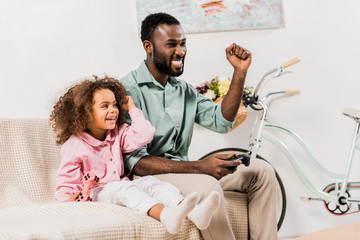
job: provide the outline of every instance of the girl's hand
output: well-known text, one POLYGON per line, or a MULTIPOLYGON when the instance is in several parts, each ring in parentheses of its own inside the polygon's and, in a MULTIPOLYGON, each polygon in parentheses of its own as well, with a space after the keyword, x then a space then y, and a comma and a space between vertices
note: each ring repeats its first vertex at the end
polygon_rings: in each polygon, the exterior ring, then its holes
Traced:
POLYGON ((133 100, 131 96, 126 96, 127 102, 126 104, 123 104, 122 108, 127 111, 129 111, 134 108, 136 107, 133 100))
POLYGON ((78 191, 78 192, 74 194, 71 198, 66 201, 67 202, 71 202, 75 201, 76 197, 80 194, 80 191, 78 191))

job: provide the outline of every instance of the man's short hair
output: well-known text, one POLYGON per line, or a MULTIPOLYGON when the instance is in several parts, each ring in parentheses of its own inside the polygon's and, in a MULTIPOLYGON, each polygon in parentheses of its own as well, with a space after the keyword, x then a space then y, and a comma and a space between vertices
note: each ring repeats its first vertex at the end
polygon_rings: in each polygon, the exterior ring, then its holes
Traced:
POLYGON ((180 25, 180 23, 176 18, 169 14, 160 12, 161 13, 156 13, 148 15, 142 22, 141 29, 141 39, 143 43, 145 40, 152 41, 153 39, 153 34, 155 30, 160 24, 175 25, 180 25))

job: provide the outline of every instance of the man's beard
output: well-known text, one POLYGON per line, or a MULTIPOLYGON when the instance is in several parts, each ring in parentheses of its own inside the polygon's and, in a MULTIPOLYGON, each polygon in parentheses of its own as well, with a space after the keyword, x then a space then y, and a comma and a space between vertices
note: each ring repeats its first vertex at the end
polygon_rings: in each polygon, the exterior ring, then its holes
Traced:
POLYGON ((184 68, 184 66, 181 71, 178 71, 176 72, 171 69, 171 62, 169 63, 170 65, 168 66, 165 61, 165 57, 158 53, 155 47, 155 45, 153 45, 153 51, 154 49, 153 58, 153 62, 156 67, 161 73, 171 76, 177 77, 181 75, 182 75, 184 68))

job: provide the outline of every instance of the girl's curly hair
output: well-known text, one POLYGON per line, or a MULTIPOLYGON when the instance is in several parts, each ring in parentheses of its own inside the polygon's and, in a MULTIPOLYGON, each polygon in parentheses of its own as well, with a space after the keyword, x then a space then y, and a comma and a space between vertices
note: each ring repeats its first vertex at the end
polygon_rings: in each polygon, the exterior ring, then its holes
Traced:
POLYGON ((127 111, 123 110, 121 106, 127 103, 126 94, 126 90, 119 80, 106 76, 102 79, 93 75, 94 79, 87 79, 73 86, 62 96, 59 99, 53 108, 50 118, 50 123, 56 135, 56 142, 59 146, 69 139, 71 135, 80 133, 86 130, 93 118, 92 116, 93 98, 95 91, 102 89, 109 89, 114 93, 119 110, 119 116, 117 122, 120 125, 124 123, 127 111))

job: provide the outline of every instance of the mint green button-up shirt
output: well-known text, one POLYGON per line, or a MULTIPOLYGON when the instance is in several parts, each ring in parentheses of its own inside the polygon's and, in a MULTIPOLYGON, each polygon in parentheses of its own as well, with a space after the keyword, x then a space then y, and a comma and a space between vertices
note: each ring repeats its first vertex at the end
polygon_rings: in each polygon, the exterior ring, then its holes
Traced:
POLYGON ((193 86, 182 80, 171 76, 165 86, 157 82, 148 70, 144 60, 137 70, 131 72, 121 79, 121 81, 125 87, 128 95, 132 97, 136 106, 141 109, 146 117, 156 129, 153 140, 147 145, 129 154, 124 155, 124 160, 128 169, 132 170, 138 160, 147 155, 161 156, 172 160, 183 161, 188 161, 188 150, 190 145, 193 132, 194 122, 208 129, 221 133, 227 133, 232 126, 232 123, 224 118, 221 112, 221 105, 216 104, 211 100, 198 93, 193 86))

